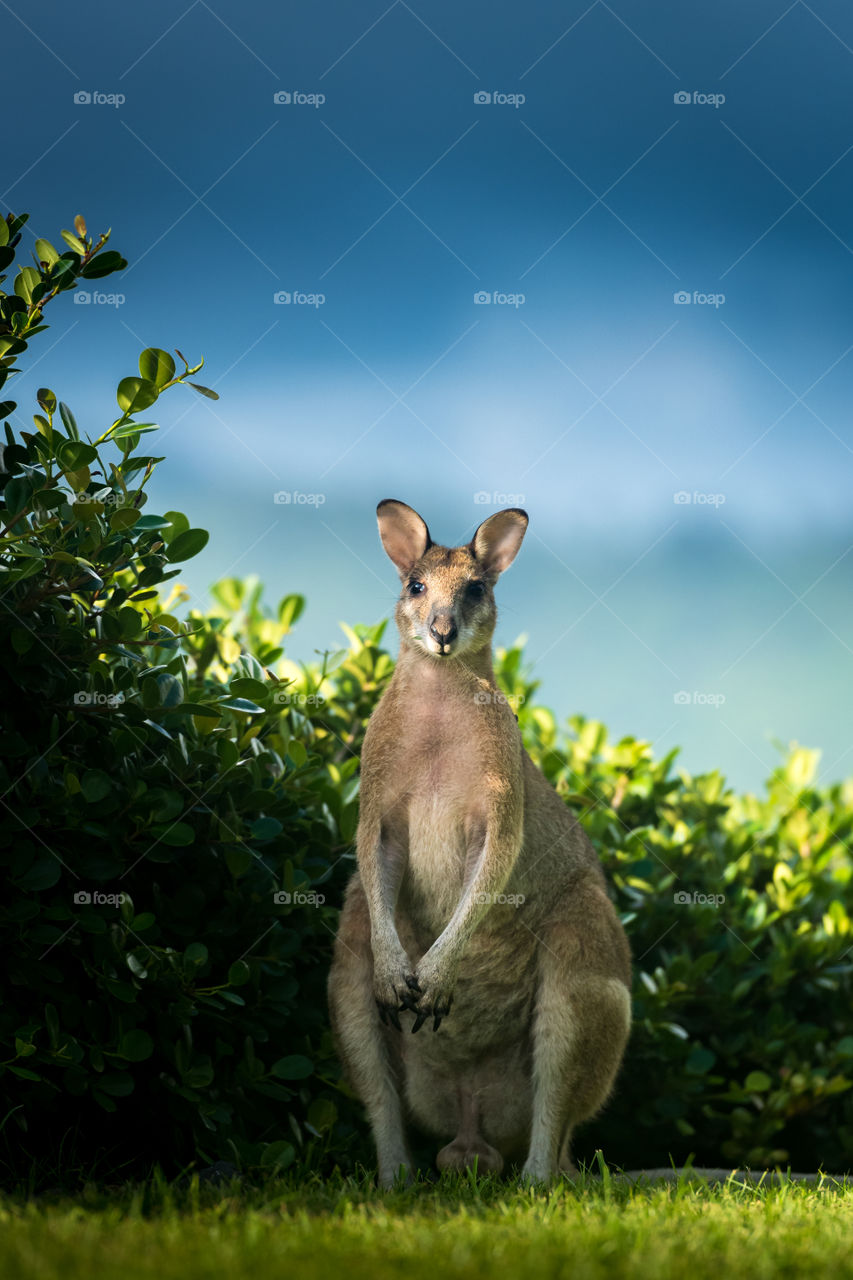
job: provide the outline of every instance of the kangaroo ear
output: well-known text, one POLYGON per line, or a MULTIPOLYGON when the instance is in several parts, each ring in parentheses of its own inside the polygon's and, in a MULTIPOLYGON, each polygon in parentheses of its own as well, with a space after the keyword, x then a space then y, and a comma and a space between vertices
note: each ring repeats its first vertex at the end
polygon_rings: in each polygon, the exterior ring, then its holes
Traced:
POLYGON ((498 512, 487 518, 478 528, 470 544, 471 551, 487 573, 496 577, 511 565, 517 554, 528 525, 528 515, 523 509, 510 508, 498 512))
POLYGON ((380 537, 385 550, 403 578, 432 544, 427 524, 411 507, 397 500, 388 499, 378 503, 377 514, 380 537))

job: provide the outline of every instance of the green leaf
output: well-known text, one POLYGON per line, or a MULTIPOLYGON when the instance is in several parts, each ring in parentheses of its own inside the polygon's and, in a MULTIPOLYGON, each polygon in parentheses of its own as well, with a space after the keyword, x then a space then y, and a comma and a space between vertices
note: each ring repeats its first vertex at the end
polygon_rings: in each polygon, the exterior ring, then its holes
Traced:
POLYGON ((191 382, 188 384, 193 387, 198 392, 205 397, 215 401, 221 397, 213 390, 202 385, 191 382))
POLYGON ((155 402, 159 393, 157 387, 151 382, 143 378, 127 377, 120 381, 116 394, 117 401, 123 412, 129 415, 149 407, 155 402))
POLYGON ((133 507, 122 507, 115 510, 110 518, 110 526, 113 531, 125 531, 133 527, 137 523, 140 518, 140 511, 133 507))
POLYGON ((278 611, 279 621, 285 632, 290 629, 302 614, 305 604, 305 598, 298 594, 290 594, 280 602, 278 611))
POLYGON ((172 539, 167 548, 167 558, 172 563, 188 560, 202 551, 209 541, 209 532, 199 528, 191 528, 181 533, 172 539))
POLYGON ((262 817, 257 819, 250 824, 250 829, 253 840, 267 841, 276 838, 284 830, 281 822, 274 818, 268 817, 262 817))
POLYGON ((184 959, 193 966, 200 967, 206 963, 208 959, 208 950, 206 946, 199 942, 193 942, 184 950, 184 959))
POLYGON ((119 1054, 130 1061, 136 1062, 143 1061, 152 1056, 154 1048, 154 1043, 150 1034, 142 1029, 134 1029, 125 1033, 122 1037, 118 1049, 119 1054))
POLYGON ((64 471, 75 471, 84 466, 88 466, 97 459, 97 451, 92 445, 76 440, 63 441, 57 450, 57 457, 64 471))
POLYGON ((267 1145, 264 1149, 260 1159, 261 1166, 265 1168, 282 1169, 287 1168, 295 1158, 295 1149, 291 1143, 284 1141, 278 1141, 267 1145))
POLYGON ((265 684, 261 681, 245 677, 232 679, 229 686, 230 693, 241 698, 246 698, 256 702, 271 694, 271 686, 265 684))
POLYGON ((79 440, 79 433, 76 420, 70 408, 61 401, 59 407, 61 417, 69 436, 73 440, 79 440))
POLYGON ((96 279, 123 269, 127 266, 127 261, 117 251, 107 251, 101 253, 91 260, 79 273, 86 279, 96 279))
POLYGON ((35 242, 35 256, 39 262, 45 261, 50 267, 59 259, 59 255, 57 251, 50 242, 42 238, 37 238, 35 242))
POLYGON ((160 389, 173 378, 175 371, 175 364, 170 355, 161 349, 157 348, 148 348, 142 352, 139 358, 139 367, 142 378, 160 389))
POLYGON ((21 268, 14 282, 14 293, 28 304, 32 302, 33 289, 41 282, 40 272, 32 267, 26 266, 21 268))
POLYGON ((170 527, 164 531, 163 537, 168 547, 173 540, 181 534, 189 529, 189 522, 187 518, 183 513, 175 511, 166 511, 164 518, 170 522, 170 527))
POLYGON ((86 251, 86 247, 83 241, 77 236, 69 230, 63 229, 60 233, 62 238, 72 251, 78 253, 81 257, 85 256, 86 251))
POLYGON ((238 960, 231 965, 228 972, 228 980, 231 985, 236 986, 242 986, 249 982, 251 975, 251 971, 249 965, 243 960, 238 960))
POLYGON ((764 1072, 760 1071, 753 1071, 747 1077, 744 1083, 744 1089, 748 1092, 765 1092, 772 1087, 772 1080, 770 1076, 764 1072))
POLYGON ((280 1059, 270 1068, 270 1074, 277 1078, 289 1080, 306 1079, 313 1073, 314 1067, 313 1062, 305 1056, 299 1055, 290 1055, 280 1059))
POLYGON ((195 842, 195 831, 188 823, 178 822, 171 825, 161 824, 152 828, 152 833, 156 838, 158 842, 173 847, 185 847, 195 842))
POLYGON ((319 1134, 331 1130, 338 1117, 337 1108, 331 1100, 317 1097, 310 1105, 307 1114, 307 1123, 319 1134))
POLYGON ((85 772, 80 780, 81 790, 86 800, 90 803, 96 803, 106 798, 111 792, 113 788, 113 782, 105 772, 97 769, 90 769, 85 772))
POLYGON ((129 423, 115 429, 111 434, 112 440, 122 440, 143 434, 152 432, 160 429, 159 424, 149 423, 129 423))
POLYGON ((238 698, 224 698, 219 701, 218 705, 228 710, 251 714, 263 714, 265 709, 246 699, 238 698))
POLYGON ((225 852, 225 862, 233 877, 238 878, 247 872, 256 860, 249 849, 236 845, 229 845, 225 852))

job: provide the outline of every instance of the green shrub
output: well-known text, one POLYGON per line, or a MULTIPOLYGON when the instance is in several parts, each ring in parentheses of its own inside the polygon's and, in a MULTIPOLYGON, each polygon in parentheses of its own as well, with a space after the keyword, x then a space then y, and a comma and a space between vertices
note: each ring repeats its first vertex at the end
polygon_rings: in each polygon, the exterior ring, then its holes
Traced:
MULTIPOLYGON (((180 512, 148 513, 146 485, 161 459, 138 451, 156 430, 147 413, 174 384, 191 383, 200 368, 152 347, 117 388, 118 418, 93 439, 82 439, 70 409, 43 387, 31 432, 6 425, 0 541, 0 637, 4 651, 0 768, 2 903, 0 907, 0 1112, 7 1174, 54 1180, 61 1175, 229 1159, 243 1168, 329 1168, 371 1158, 366 1123, 339 1076, 326 1025, 325 979, 341 893, 353 866, 358 757, 365 724, 394 667, 380 627, 347 629, 348 647, 303 668, 287 660, 284 643, 305 602, 291 594, 270 612, 256 580, 219 582, 211 615, 187 608, 187 592, 171 580, 208 539, 180 512)), ((579 1139, 581 1157, 603 1145, 610 1162, 633 1166, 685 1161, 848 1167, 853 1153, 850 882, 853 785, 814 786, 815 754, 797 748, 771 778, 766 798, 735 796, 717 773, 692 778, 633 738, 609 745, 602 725, 575 717, 564 729, 535 700, 520 644, 497 655, 498 680, 515 703, 528 749, 583 821, 602 855, 631 938, 636 967, 634 1035, 613 1101, 579 1139)), ((11 294, 0 293, 0 389, 43 324, 44 305, 83 279, 121 269, 125 263, 76 223, 63 255, 39 239, 36 265, 19 271, 11 294)), ((11 264, 23 222, 9 217, 0 228, 0 271, 11 264)))
MULTIPOLYGON (((113 1163, 145 1157, 175 1164, 228 1156, 240 1164, 288 1165, 307 1136, 327 1131, 336 1118, 330 1090, 319 1077, 330 1066, 324 983, 327 954, 356 818, 354 753, 337 763, 312 758, 314 685, 267 677, 303 601, 291 595, 265 624, 239 583, 221 583, 222 616, 178 622, 158 592, 208 540, 182 513, 148 514, 146 485, 160 458, 139 452, 157 427, 145 420, 163 392, 194 377, 201 365, 177 373, 168 353, 150 348, 139 357, 139 375, 122 379, 116 392, 120 415, 96 439, 81 439, 73 414, 48 388, 39 390, 34 432, 6 430, 0 593, 5 692, 0 752, 3 1004, 0 1010, 0 1108, 12 1167, 66 1142, 83 1164, 105 1146, 113 1163), (241 604, 252 618, 254 652, 240 651, 231 616, 241 604)), ((41 331, 44 304, 76 283, 125 265, 87 237, 82 221, 61 258, 46 241, 36 241, 39 263, 18 272, 13 292, 0 298, 0 381, 6 380, 31 336, 41 331)), ((0 225, 13 252, 23 220, 11 218, 0 225)), ((343 699, 331 722, 352 723, 343 699)))

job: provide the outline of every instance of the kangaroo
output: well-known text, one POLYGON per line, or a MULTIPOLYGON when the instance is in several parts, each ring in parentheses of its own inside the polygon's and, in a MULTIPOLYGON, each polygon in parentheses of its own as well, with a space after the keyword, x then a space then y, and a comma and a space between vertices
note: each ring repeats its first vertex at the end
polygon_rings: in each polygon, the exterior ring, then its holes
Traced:
POLYGON ((496 615, 493 586, 516 557, 529 521, 523 509, 504 509, 484 520, 468 545, 451 549, 433 542, 424 519, 402 501, 384 500, 376 509, 382 545, 400 574, 402 591, 395 611, 401 642, 395 673, 370 719, 363 744, 356 870, 346 890, 329 979, 331 1025, 347 1077, 365 1106, 376 1145, 380 1186, 413 1176, 406 1124, 446 1142, 436 1157, 437 1168, 497 1173, 523 1161, 522 1176, 537 1183, 575 1172, 569 1147, 573 1128, 599 1110, 610 1092, 630 1030, 630 952, 596 855, 582 827, 526 753, 514 713, 495 683, 491 647, 496 615), (431 1019, 433 1033, 415 1035, 431 1019))

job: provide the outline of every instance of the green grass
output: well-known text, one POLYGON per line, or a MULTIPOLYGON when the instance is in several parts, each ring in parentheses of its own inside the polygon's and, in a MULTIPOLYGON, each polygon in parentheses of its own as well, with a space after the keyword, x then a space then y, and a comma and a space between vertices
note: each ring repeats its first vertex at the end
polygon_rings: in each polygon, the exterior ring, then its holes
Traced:
POLYGON ((89 1186, 79 1196, 6 1197, 0 1201, 0 1275, 11 1280, 205 1280, 209 1277, 260 1280, 326 1280, 330 1277, 359 1280, 402 1274, 414 1280, 438 1280, 439 1276, 532 1278, 639 1277, 728 1280, 741 1274, 759 1280, 782 1276, 853 1276, 853 1191, 828 1178, 819 1186, 754 1187, 736 1183, 715 1187, 688 1181, 639 1187, 590 1180, 541 1192, 488 1179, 479 1181, 457 1176, 381 1194, 367 1180, 273 1180, 260 1187, 171 1187, 159 1179, 141 1186, 102 1190, 89 1186))

